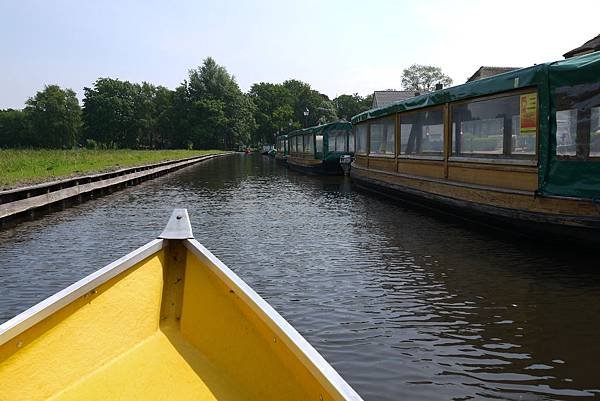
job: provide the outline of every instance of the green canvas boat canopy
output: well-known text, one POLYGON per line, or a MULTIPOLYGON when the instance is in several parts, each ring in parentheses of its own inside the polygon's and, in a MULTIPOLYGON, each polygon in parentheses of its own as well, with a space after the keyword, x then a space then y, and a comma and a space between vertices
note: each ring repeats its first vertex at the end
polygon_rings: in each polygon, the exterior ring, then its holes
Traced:
POLYGON ((293 131, 288 133, 288 137, 300 135, 324 132, 335 130, 348 130, 348 131, 352 129, 352 123, 345 121, 341 120, 334 122, 310 127, 293 131))

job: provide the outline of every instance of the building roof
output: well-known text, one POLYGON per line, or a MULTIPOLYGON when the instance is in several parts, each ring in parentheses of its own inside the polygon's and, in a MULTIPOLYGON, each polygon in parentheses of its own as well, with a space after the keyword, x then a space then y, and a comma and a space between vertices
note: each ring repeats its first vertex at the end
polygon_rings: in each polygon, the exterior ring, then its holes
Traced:
POLYGON ((465 82, 470 82, 481 79, 486 78, 503 73, 523 68, 521 67, 504 67, 486 66, 482 66, 465 82))
POLYGON ((600 35, 599 35, 588 41, 581 46, 571 50, 563 55, 566 59, 574 56, 581 55, 592 52, 600 50, 600 35))
POLYGON ((373 99, 372 108, 384 107, 398 101, 404 100, 415 96, 420 93, 410 90, 383 90, 381 91, 375 91, 373 95, 373 99))

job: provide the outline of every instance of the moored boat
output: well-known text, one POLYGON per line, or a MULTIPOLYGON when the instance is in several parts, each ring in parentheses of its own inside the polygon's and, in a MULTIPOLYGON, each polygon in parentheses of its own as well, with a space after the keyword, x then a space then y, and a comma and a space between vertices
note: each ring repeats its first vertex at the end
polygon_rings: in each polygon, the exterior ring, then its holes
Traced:
POLYGON ((542 64, 422 95, 381 108, 367 111, 351 118, 355 129, 356 153, 351 172, 353 182, 360 187, 435 208, 502 226, 510 225, 545 233, 554 233, 562 238, 567 235, 587 241, 599 241, 600 224, 600 52, 556 62, 542 64))
POLYGON ((287 158, 287 163, 290 168, 299 171, 318 174, 341 175, 344 173, 340 163, 340 158, 346 155, 352 156, 354 151, 354 141, 351 122, 343 121, 339 121, 330 123, 294 131, 288 134, 289 150, 289 154, 287 158))
POLYGON ((265 301, 220 261, 193 238, 186 210, 175 210, 162 234, 156 239, 43 301, 0 326, 0 400, 182 400, 361 400, 359 396, 306 340, 265 301))

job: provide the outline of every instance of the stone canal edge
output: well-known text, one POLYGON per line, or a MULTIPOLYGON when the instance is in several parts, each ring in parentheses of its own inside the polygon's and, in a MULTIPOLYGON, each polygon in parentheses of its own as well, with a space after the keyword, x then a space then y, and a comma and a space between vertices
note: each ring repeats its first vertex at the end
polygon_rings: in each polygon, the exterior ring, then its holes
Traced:
POLYGON ((221 153, 138 166, 104 173, 81 176, 19 188, 4 191, 0 191, 0 224, 22 217, 32 217, 35 210, 48 209, 53 205, 58 204, 64 207, 68 201, 81 202, 85 199, 134 185, 204 161, 233 154, 232 152, 221 153))

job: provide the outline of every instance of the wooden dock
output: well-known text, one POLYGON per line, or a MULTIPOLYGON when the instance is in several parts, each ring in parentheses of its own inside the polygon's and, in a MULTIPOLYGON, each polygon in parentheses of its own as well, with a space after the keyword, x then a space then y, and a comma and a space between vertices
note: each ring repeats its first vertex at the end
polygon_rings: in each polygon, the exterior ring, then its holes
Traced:
POLYGON ((36 210, 44 209, 48 210, 52 205, 59 205, 64 208, 68 201, 80 202, 95 196, 113 192, 119 189, 138 184, 144 181, 161 176, 170 172, 218 157, 230 154, 230 153, 217 154, 170 161, 123 169, 110 172, 76 177, 19 188, 4 191, 0 191, 0 225, 21 217, 32 217, 36 210))

